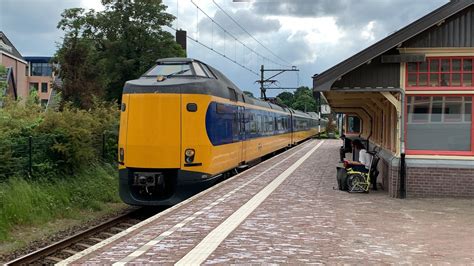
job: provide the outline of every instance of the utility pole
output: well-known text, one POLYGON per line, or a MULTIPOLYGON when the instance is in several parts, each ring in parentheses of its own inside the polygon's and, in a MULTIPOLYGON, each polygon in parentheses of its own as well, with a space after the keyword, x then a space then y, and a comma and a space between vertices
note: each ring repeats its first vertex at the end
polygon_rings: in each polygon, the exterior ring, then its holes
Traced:
POLYGON ((267 98, 266 97, 266 91, 264 87, 264 65, 261 65, 260 72, 260 90, 261 94, 260 98, 263 99, 267 98))
MULTIPOLYGON (((299 70, 294 66, 293 65, 291 69, 265 69, 263 64, 262 66, 261 64, 260 73, 260 80, 255 81, 259 83, 260 83, 261 99, 267 100, 266 95, 266 90, 270 88, 266 88, 263 86, 267 83, 273 84, 277 82, 276 80, 273 80, 273 78, 285 72, 294 71, 298 72, 299 70), (264 74, 266 72, 279 72, 267 79, 265 79, 264 74)), ((296 88, 271 88, 272 89, 298 89, 296 88)))
POLYGON ((319 119, 318 126, 318 138, 320 137, 321 127, 321 92, 313 92, 313 97, 317 98, 316 99, 318 112, 318 121, 319 119))

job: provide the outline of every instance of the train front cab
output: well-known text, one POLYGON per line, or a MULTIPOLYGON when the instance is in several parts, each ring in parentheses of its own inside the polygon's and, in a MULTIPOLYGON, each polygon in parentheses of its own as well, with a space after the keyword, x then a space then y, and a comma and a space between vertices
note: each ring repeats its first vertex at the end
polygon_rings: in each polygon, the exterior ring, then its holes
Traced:
POLYGON ((173 194, 177 183, 175 177, 180 167, 181 141, 181 116, 180 112, 181 102, 181 94, 129 93, 122 96, 119 141, 119 162, 120 196, 126 203, 144 205, 155 200, 167 199, 173 194), (169 110, 178 110, 170 113, 169 110))

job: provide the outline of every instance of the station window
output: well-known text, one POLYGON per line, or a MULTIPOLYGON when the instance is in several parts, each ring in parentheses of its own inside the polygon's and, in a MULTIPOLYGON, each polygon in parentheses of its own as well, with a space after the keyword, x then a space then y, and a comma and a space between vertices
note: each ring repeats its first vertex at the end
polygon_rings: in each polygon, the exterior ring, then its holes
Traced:
POLYGON ((473 153, 472 118, 473 107, 472 102, 472 96, 430 96, 407 96, 407 119, 406 123, 407 149, 407 154, 464 155, 469 155, 473 153))
POLYGON ((347 118, 347 133, 352 134, 359 134, 360 132, 361 126, 359 117, 349 115, 347 118))
POLYGON ((455 87, 460 87, 465 89, 469 87, 473 87, 474 81, 474 69, 473 67, 474 57, 442 57, 438 58, 432 57, 434 58, 427 58, 425 62, 421 62, 407 63, 407 70, 406 83, 407 89, 412 88, 455 87))

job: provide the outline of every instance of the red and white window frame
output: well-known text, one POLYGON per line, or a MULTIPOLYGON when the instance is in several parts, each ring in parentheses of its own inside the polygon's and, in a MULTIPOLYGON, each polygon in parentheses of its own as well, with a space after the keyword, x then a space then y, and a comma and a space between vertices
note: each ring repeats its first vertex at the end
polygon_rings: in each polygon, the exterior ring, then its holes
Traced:
POLYGON ((473 90, 474 78, 474 56, 444 56, 440 57, 427 57, 425 62, 411 63, 405 63, 405 86, 407 91, 440 91, 444 90, 451 91, 460 91, 473 90))
POLYGON ((471 151, 426 150, 417 150, 406 148, 406 155, 424 155, 467 156, 474 156, 474 92, 474 74, 474 55, 467 56, 428 56, 425 62, 413 63, 405 63, 405 88, 407 92, 404 109, 405 121, 405 140, 407 140, 408 112, 408 96, 435 97, 471 97, 471 130, 470 135, 471 151), (460 93, 452 94, 453 90, 460 93), (410 95, 410 91, 417 92, 410 95), (421 90, 424 93, 420 94, 421 90))

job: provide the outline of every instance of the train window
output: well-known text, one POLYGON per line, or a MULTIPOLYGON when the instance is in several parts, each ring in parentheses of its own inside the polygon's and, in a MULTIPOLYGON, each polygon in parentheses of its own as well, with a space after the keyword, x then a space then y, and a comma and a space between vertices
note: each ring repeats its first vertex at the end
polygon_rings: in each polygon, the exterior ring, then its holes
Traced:
POLYGON ((208 76, 197 62, 193 62, 193 67, 195 72, 197 76, 208 77, 208 76))
POLYGON ((252 133, 256 133, 258 132, 257 127, 257 123, 255 119, 255 115, 254 114, 250 114, 249 119, 250 117, 250 132, 252 133))
POLYGON ((257 132, 261 133, 263 132, 263 128, 262 126, 263 122, 262 119, 262 115, 258 114, 257 114, 256 118, 257 132))
POLYGON ((142 76, 148 77, 151 76, 187 76, 192 75, 192 73, 191 68, 189 63, 177 63, 173 64, 159 64, 155 66, 142 76))
POLYGON ((268 131, 267 126, 267 116, 265 115, 263 115, 262 124, 262 128, 264 133, 266 133, 268 131))
POLYGON ((236 102, 238 100, 236 91, 234 89, 230 88, 228 88, 229 94, 229 98, 231 101, 235 101, 236 102))
POLYGON ((219 103, 217 103, 216 108, 216 112, 222 114, 229 114, 233 113, 231 107, 227 105, 219 103))
POLYGON ((236 111, 233 115, 232 125, 233 139, 238 141, 240 133, 239 120, 239 113, 237 112, 236 111))
POLYGON ((273 130, 274 121, 272 117, 271 116, 267 116, 266 119, 266 129, 268 133, 272 132, 273 130))
POLYGON ((206 73, 208 77, 217 79, 216 77, 211 70, 210 70, 208 66, 204 64, 201 64, 201 65, 203 69, 206 73))

